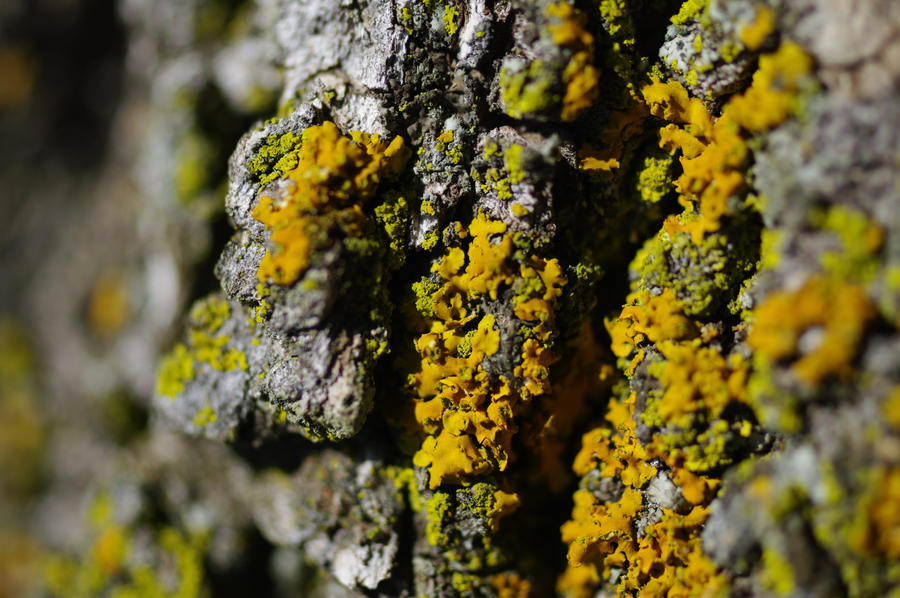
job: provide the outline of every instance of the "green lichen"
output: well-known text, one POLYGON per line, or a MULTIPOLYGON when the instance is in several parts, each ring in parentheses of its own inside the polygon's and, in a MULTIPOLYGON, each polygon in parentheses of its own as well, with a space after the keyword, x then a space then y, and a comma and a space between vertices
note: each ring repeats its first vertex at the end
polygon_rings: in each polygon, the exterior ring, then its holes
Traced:
POLYGON ((186 384, 194 380, 199 367, 204 364, 217 371, 223 372, 238 369, 246 371, 248 366, 245 354, 240 350, 232 346, 230 337, 226 335, 216 335, 230 314, 230 306, 222 299, 212 297, 198 303, 192 310, 187 342, 177 344, 170 353, 162 358, 158 369, 156 391, 160 395, 175 399, 185 388, 186 384))
POLYGON ((636 186, 639 197, 645 202, 656 203, 672 192, 673 186, 674 157, 666 152, 658 151, 644 157, 639 167, 636 186))
POLYGON ((720 45, 719 50, 723 60, 727 63, 731 63, 739 56, 743 49, 741 45, 729 40, 720 45))
POLYGON ((560 105, 561 97, 557 89, 557 78, 554 72, 543 61, 535 60, 530 63, 525 68, 514 70, 506 66, 501 69, 500 78, 500 87, 505 113, 515 118, 522 118, 531 117, 549 112, 560 105))
POLYGON ((230 317, 231 309, 227 301, 217 296, 212 296, 199 301, 191 308, 190 317, 192 325, 194 328, 205 330, 210 333, 214 333, 219 330, 226 320, 230 317))
POLYGON ((762 559, 764 570, 763 579, 767 586, 776 593, 780 595, 788 595, 792 593, 796 586, 794 572, 789 561, 777 551, 774 549, 768 548, 763 550, 762 559))
POLYGON ((90 598, 107 595, 111 598, 198 598, 209 596, 209 590, 206 586, 204 562, 209 539, 205 533, 186 533, 174 527, 164 526, 155 535, 116 525, 109 510, 100 521, 94 516, 91 523, 95 537, 92 547, 77 558, 61 554, 49 554, 44 561, 42 580, 44 589, 50 597, 90 598))
POLYGON ((275 135, 268 136, 264 145, 259 148, 255 156, 247 162, 246 167, 256 181, 263 185, 283 177, 298 165, 301 140, 296 134, 289 132, 279 136, 275 135))
POLYGON ((420 512, 423 510, 424 506, 423 500, 416 481, 415 472, 414 468, 408 467, 389 466, 385 468, 385 473, 394 485, 400 496, 413 511, 420 512))
POLYGON ((462 358, 466 358, 471 355, 472 347, 472 340, 475 335, 477 331, 475 330, 471 330, 459 341, 459 345, 457 347, 457 355, 462 358))
POLYGON ((607 24, 609 34, 615 38, 620 38, 633 39, 633 28, 632 21, 629 9, 625 0, 601 0, 599 7, 601 16, 607 24))
POLYGON ((211 143, 199 133, 191 133, 179 145, 175 158, 174 186, 177 199, 183 204, 188 204, 213 182, 210 179, 210 174, 213 170, 213 163, 215 159, 215 151, 211 143))
POLYGON ((687 232, 676 232, 673 238, 664 230, 647 242, 637 254, 630 267, 635 274, 638 288, 671 288, 683 305, 685 314, 698 317, 706 316, 727 305, 736 295, 741 282, 755 270, 758 262, 758 225, 748 221, 741 225, 736 223, 728 229, 706 236, 700 244, 695 244, 687 232))
POLYGON ((405 249, 409 226, 409 206, 404 196, 398 194, 394 199, 389 199, 375 208, 374 213, 376 220, 384 230, 388 240, 390 267, 396 269, 402 266, 405 260, 405 249))
POLYGON ((445 546, 449 541, 449 536, 442 530, 451 513, 451 506, 449 498, 449 494, 442 492, 435 492, 435 494, 425 502, 425 512, 428 523, 426 527, 426 536, 430 544, 434 546, 445 546))
POLYGON ((522 155, 524 147, 516 144, 511 144, 504 152, 504 160, 506 168, 509 173, 509 181, 514 184, 521 182, 526 177, 526 172, 522 155))
POLYGON ((462 149, 458 140, 454 144, 455 135, 453 130, 447 130, 438 136, 435 145, 435 149, 449 158, 453 164, 459 164, 463 158, 462 149))
POLYGON ((178 343, 173 350, 160 361, 157 377, 156 393, 173 399, 184 391, 185 384, 193 380, 194 376, 194 361, 186 346, 178 343))
POLYGON ((211 406, 206 406, 198 411, 195 415, 192 421, 193 425, 204 428, 217 421, 217 415, 211 406))
POLYGON ((437 246, 440 241, 440 233, 435 229, 426 234, 424 239, 422 243, 422 248, 425 250, 430 250, 437 246))
POLYGON ((813 223, 823 230, 827 231, 837 237, 842 247, 838 251, 824 251, 820 257, 822 266, 826 273, 841 280, 852 280, 864 283, 871 282, 877 275, 881 268, 881 262, 878 256, 884 242, 884 234, 878 224, 871 220, 862 212, 842 206, 834 206, 823 212, 815 212, 812 216, 813 223))
MULTIPOLYGON (((413 33, 412 22, 412 12, 407 8, 405 7, 401 9, 401 18, 404 28, 407 33, 411 35, 413 33)), ((401 107, 401 112, 403 109, 401 107)))
POLYGON ((434 301, 433 296, 441 287, 441 285, 426 278, 418 282, 412 284, 412 288, 415 298, 415 306, 417 311, 424 317, 429 318, 434 315, 434 301))

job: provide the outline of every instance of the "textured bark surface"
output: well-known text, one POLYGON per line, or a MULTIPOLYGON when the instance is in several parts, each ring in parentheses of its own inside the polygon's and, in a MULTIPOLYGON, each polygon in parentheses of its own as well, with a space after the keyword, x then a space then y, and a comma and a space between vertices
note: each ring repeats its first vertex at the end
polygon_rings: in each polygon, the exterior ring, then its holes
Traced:
POLYGON ((3 221, 0 232, 0 596, 233 596, 316 597, 887 596, 900 591, 900 44, 900 6, 892 0, 467 0, 85 0, 56 6, 11 2, 0 9, 0 132, 3 221), (83 32, 89 22, 104 27, 92 40, 83 32))

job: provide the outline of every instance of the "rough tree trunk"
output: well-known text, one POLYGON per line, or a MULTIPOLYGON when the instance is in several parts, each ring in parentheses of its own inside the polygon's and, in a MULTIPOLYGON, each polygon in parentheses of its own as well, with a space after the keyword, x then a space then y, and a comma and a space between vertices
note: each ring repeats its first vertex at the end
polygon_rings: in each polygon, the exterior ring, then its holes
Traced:
MULTIPOLYGON (((900 5, 892 0, 467 0, 121 0, 116 6, 126 42, 101 46, 111 79, 97 88, 116 108, 107 140, 85 164, 55 170, 36 148, 15 156, 2 172, 11 224, 4 224, 3 309, 13 317, 0 327, 0 484, 0 586, 0 596, 499 596, 887 596, 900 591, 900 38, 900 5)), ((87 67, 49 79, 29 77, 62 61, 36 51, 47 21, 77 9, 47 6, 19 43, 0 50, 0 110, 6 110, 4 149, 52 147, 47 115, 65 111, 42 97, 78 88, 87 67)), ((0 19, 0 32, 25 25, 28 9, 14 4, 0 19)), ((48 155, 79 156, 77 143, 48 155)))

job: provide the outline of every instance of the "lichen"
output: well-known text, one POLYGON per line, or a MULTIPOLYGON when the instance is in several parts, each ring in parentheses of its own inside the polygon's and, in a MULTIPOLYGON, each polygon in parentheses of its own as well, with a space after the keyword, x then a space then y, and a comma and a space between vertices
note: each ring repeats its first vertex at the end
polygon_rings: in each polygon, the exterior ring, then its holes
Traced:
POLYGON ((230 316, 230 307, 226 301, 216 297, 211 297, 196 304, 191 312, 190 325, 187 342, 178 344, 160 360, 157 376, 156 394, 174 399, 185 390, 185 385, 194 380, 199 368, 205 365, 217 371, 223 372, 237 369, 248 370, 248 364, 244 352, 232 345, 230 337, 219 333, 224 321, 230 316))
POLYGON ((91 510, 91 530, 93 541, 88 551, 76 558, 60 553, 49 553, 43 562, 42 585, 48 595, 73 598, 107 595, 116 598, 194 598, 210 594, 205 579, 204 561, 208 542, 205 533, 187 533, 175 527, 161 526, 159 530, 150 534, 116 523, 110 508, 102 508, 102 503, 109 500, 107 495, 100 494, 91 510))
POLYGON ((544 33, 559 48, 560 57, 551 61, 535 60, 527 64, 505 65, 500 71, 500 89, 506 113, 515 118, 552 117, 568 122, 576 120, 597 100, 599 75, 594 63, 593 37, 585 27, 586 20, 583 14, 564 1, 547 4, 545 15, 548 21, 544 33))
POLYGON ((415 466, 429 468, 431 489, 447 482, 458 482, 496 470, 504 470, 508 463, 516 413, 525 403, 549 390, 547 368, 552 361, 549 345, 555 333, 553 326, 553 304, 566 281, 557 261, 531 257, 519 263, 513 259, 513 244, 505 224, 478 214, 467 228, 459 228, 459 236, 467 241, 467 250, 453 246, 431 269, 443 282, 431 295, 430 304, 420 299, 423 312, 432 314, 427 331, 416 340, 415 346, 421 360, 420 369, 409 377, 415 394, 415 418, 426 435, 414 459, 415 466), (497 301, 503 288, 520 288, 515 301, 515 316, 529 324, 533 337, 521 344, 522 361, 513 370, 517 391, 507 376, 490 377, 482 362, 500 351, 502 341, 494 314, 478 314, 477 299, 497 301), (467 351, 459 351, 460 344, 466 342, 467 351), (519 281, 534 282, 523 286, 519 281))
POLYGON ((876 316, 874 306, 863 289, 857 285, 823 277, 814 277, 796 291, 778 291, 771 294, 753 313, 753 325, 747 341, 751 348, 770 361, 791 360, 791 369, 801 381, 813 385, 820 383, 827 377, 847 378, 853 374, 853 360, 856 356, 867 325, 876 316))
POLYGON ((744 136, 758 134, 773 128, 801 110, 802 92, 810 88, 809 75, 812 65, 810 57, 796 44, 784 42, 774 54, 762 56, 751 85, 745 92, 729 99, 718 119, 712 117, 700 99, 690 97, 686 89, 677 81, 655 82, 643 88, 642 93, 654 116, 670 122, 660 130, 660 146, 673 153, 681 151, 682 174, 676 181, 675 187, 679 194, 679 201, 687 213, 696 210, 697 218, 668 219, 669 231, 687 230, 696 244, 700 244, 705 234, 719 230, 723 216, 729 211, 729 199, 744 193, 747 187, 745 171, 748 152, 744 136))
POLYGON ((310 127, 304 131, 294 154, 282 175, 289 183, 287 195, 274 198, 265 193, 261 194, 258 205, 253 209, 253 216, 270 230, 273 248, 268 250, 260 263, 258 275, 260 281, 287 286, 297 281, 309 265, 310 255, 316 248, 316 235, 338 225, 348 236, 360 236, 366 218, 361 204, 374 195, 381 179, 399 175, 409 157, 409 152, 401 138, 397 137, 389 144, 382 142, 378 136, 360 132, 351 132, 350 137, 342 136, 333 123, 326 122, 321 125, 310 127))

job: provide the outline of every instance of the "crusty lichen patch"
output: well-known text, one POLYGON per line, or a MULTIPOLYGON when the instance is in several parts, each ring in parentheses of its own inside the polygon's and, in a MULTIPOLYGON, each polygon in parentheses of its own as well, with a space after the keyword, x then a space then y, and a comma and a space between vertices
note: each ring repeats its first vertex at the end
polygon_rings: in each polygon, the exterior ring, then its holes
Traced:
POLYGON ((405 165, 410 154, 399 136, 389 143, 382 142, 378 136, 356 131, 347 136, 341 135, 334 123, 326 122, 321 125, 310 127, 303 132, 293 166, 285 169, 283 177, 289 185, 287 195, 274 198, 263 192, 252 215, 271 232, 271 246, 261 261, 258 272, 259 280, 285 286, 296 282, 308 266, 316 230, 338 223, 349 234, 361 234, 364 219, 361 204, 374 195, 381 179, 397 175, 405 165))
POLYGON ((557 261, 533 257, 514 259, 513 243, 506 224, 479 213, 467 228, 457 224, 456 234, 467 242, 467 250, 453 246, 432 269, 441 282, 422 305, 424 315, 430 315, 429 330, 416 340, 416 349, 421 359, 420 370, 409 377, 416 395, 414 416, 426 435, 413 461, 418 467, 429 467, 431 488, 436 488, 445 482, 458 482, 492 471, 505 469, 510 457, 512 436, 516 430, 515 417, 522 405, 549 391, 548 367, 554 359, 549 346, 556 332, 553 326, 554 301, 567 281, 557 261), (514 316, 526 324, 530 336, 518 347, 522 358, 510 376, 491 376, 482 363, 501 350, 501 337, 495 315, 479 313, 478 300, 498 301, 501 291, 512 288, 518 291, 513 300, 514 316))

